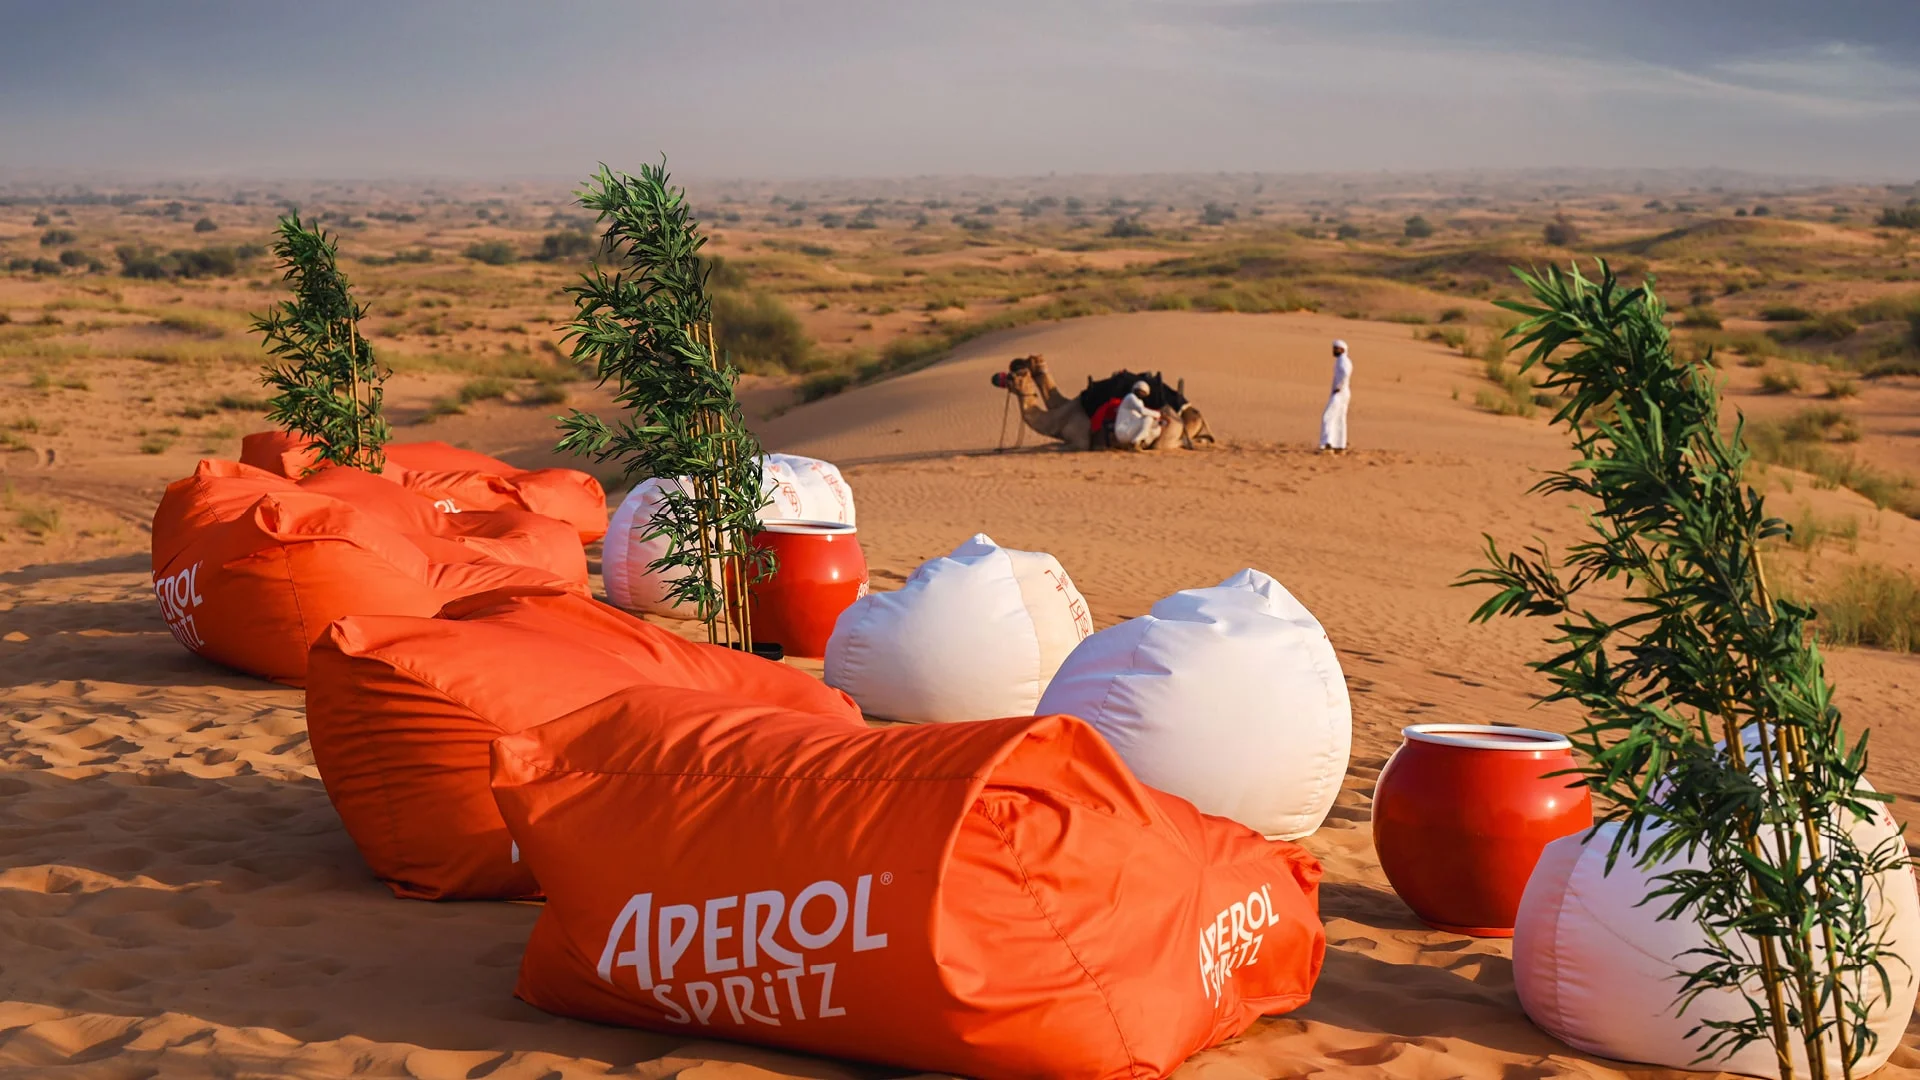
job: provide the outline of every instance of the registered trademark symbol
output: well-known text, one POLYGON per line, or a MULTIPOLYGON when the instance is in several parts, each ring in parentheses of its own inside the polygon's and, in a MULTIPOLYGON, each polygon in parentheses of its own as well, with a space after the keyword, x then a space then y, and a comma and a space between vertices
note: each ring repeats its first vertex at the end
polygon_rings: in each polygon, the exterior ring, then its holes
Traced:
POLYGON ((886 885, 891 884, 894 875, 890 872, 883 872, 880 876, 879 880, 882 885, 886 885))

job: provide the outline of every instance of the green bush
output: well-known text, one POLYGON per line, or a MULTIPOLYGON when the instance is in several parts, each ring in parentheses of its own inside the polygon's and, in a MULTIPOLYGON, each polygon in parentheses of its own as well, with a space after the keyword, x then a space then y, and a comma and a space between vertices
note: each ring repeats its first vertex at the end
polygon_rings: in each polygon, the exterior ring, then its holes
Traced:
POLYGON ((64 266, 76 268, 86 266, 95 261, 83 251, 71 248, 61 252, 59 262, 64 266))
POLYGON ((1791 304, 1774 304, 1763 308, 1760 313, 1760 319, 1772 322, 1798 322, 1812 318, 1814 314, 1811 310, 1791 304))
POLYGON ((508 265, 518 260, 517 253, 511 244, 503 240, 477 241, 467 247, 463 253, 465 257, 488 265, 508 265))
POLYGON ((214 231, 219 228, 218 224, 208 217, 203 217, 195 222, 193 229, 195 233, 204 233, 214 231))
POLYGON ((44 275, 55 275, 63 273, 65 268, 59 261, 43 258, 35 258, 31 264, 32 273, 44 275))
POLYGON ((50 229, 39 237, 39 244, 43 247, 58 247, 72 244, 76 238, 75 234, 71 231, 63 229, 50 229))
POLYGON ((1403 226, 1403 231, 1405 236, 1412 239, 1420 239, 1431 237, 1435 230, 1433 225, 1422 216, 1417 214, 1406 219, 1403 226))

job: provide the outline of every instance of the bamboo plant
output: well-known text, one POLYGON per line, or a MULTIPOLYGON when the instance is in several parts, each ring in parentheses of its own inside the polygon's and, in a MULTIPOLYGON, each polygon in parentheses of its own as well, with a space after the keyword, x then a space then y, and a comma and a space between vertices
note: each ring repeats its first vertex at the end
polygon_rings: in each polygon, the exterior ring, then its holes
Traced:
POLYGON ((664 161, 635 177, 601 168, 577 196, 605 227, 600 259, 567 291, 576 299, 576 318, 565 328, 575 363, 592 367, 603 385, 611 383, 625 414, 613 423, 576 409, 562 419, 561 450, 619 463, 628 481, 660 477, 665 483, 660 509, 646 526, 646 538, 665 537, 667 552, 649 567, 669 579, 669 599, 694 605, 711 641, 751 650, 753 643, 747 587, 772 571, 772 554, 752 543, 765 502, 760 443, 747 429, 735 390, 739 373, 717 352, 707 280, 711 265, 699 255, 706 241, 681 189, 670 185, 664 161))
POLYGON ((1606 860, 1609 872, 1623 854, 1648 871, 1660 917, 1694 919, 1707 943, 1681 959, 1676 1006, 1682 1012, 1703 993, 1733 990, 1751 1009, 1734 1020, 1705 1019, 1690 1029, 1705 1062, 1762 1041, 1772 1046, 1782 1078, 1796 1076, 1796 1054, 1815 1080, 1832 1076, 1823 1046, 1837 1045, 1844 1078, 1875 1044, 1867 1014, 1889 991, 1891 949, 1874 879, 1908 860, 1903 842, 1865 851, 1850 828, 1890 799, 1866 788, 1867 735, 1849 741, 1809 625, 1815 612, 1773 592, 1761 561, 1762 545, 1791 532, 1748 483, 1741 424, 1723 433, 1716 382, 1707 363, 1685 364, 1673 352, 1662 305, 1649 284, 1629 289, 1602 262, 1597 282, 1574 270, 1520 275, 1532 299, 1502 303, 1525 319, 1511 332, 1527 355, 1520 369, 1544 368, 1542 388, 1562 399, 1553 422, 1570 433, 1577 459, 1536 486, 1538 493, 1577 496, 1589 505, 1590 536, 1557 558, 1541 544, 1507 555, 1488 537, 1488 563, 1461 581, 1495 589, 1473 617, 1530 616, 1552 620, 1552 656, 1532 664, 1553 686, 1540 700, 1575 702, 1587 717, 1574 738, 1585 759, 1574 771, 1598 798, 1602 821, 1619 823, 1606 860), (1608 582, 1606 615, 1584 605, 1585 593, 1608 582))
POLYGON ((390 429, 382 415, 383 383, 388 373, 377 365, 370 343, 358 330, 366 309, 354 301, 349 283, 338 268, 336 242, 322 230, 304 225, 296 212, 280 219, 274 250, 294 295, 253 322, 274 359, 263 368, 262 383, 277 392, 270 399, 267 418, 291 432, 306 436, 320 461, 381 472, 390 429))

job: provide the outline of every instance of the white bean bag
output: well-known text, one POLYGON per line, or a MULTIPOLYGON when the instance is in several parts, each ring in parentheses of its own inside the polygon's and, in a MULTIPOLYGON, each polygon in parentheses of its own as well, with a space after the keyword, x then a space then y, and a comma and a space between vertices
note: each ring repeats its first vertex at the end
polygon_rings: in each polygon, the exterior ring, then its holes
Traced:
POLYGON ((924 562, 898 591, 867 594, 841 614, 827 647, 824 676, 827 684, 849 693, 868 716, 910 722, 972 721, 1033 714, 1056 669, 1093 628, 1087 605, 1058 561, 1048 554, 1002 548, 979 533, 947 555, 924 562))
POLYGON ((1100 731, 1142 782, 1188 800, 1207 813, 1229 817, 1273 839, 1294 839, 1315 832, 1330 810, 1346 770, 1351 742, 1351 704, 1341 668, 1326 634, 1312 614, 1270 576, 1248 568, 1213 587, 1179 592, 1156 603, 1149 614, 1089 636, 1064 663, 1038 705, 1041 715, 1061 713, 1080 717, 1100 731))
MULTIPOLYGON (((1651 872, 1636 868, 1625 852, 1609 874, 1604 872, 1606 855, 1619 827, 1609 823, 1584 844, 1585 833, 1560 838, 1546 846, 1522 896, 1512 944, 1515 987, 1523 1008, 1538 1027, 1571 1046, 1606 1058, 1686 1069, 1725 1071, 1778 1079, 1777 1063, 1770 1044, 1752 1044, 1734 1054, 1699 1063, 1699 1040, 1686 1034, 1704 1019, 1737 1019, 1750 1013, 1744 999, 1728 991, 1707 991, 1696 998, 1683 1015, 1676 1012, 1681 970, 1697 967, 1702 959, 1682 955, 1706 942, 1692 918, 1657 919, 1664 903, 1639 904, 1650 890, 1651 872)), ((1920 989, 1920 900, 1912 869, 1904 866, 1882 875, 1875 905, 1898 959, 1886 964, 1893 994, 1877 1000, 1869 1016, 1878 1044, 1852 1074, 1861 1078, 1879 1067, 1899 1045, 1920 989)), ((1883 809, 1876 820, 1855 825, 1854 840, 1869 852, 1888 840, 1900 843, 1898 825, 1883 809)), ((1829 1047, 1829 1075, 1840 1076, 1838 1047, 1829 1047)), ((1795 1045, 1796 1073, 1807 1076, 1806 1054, 1795 1045)), ((1869 979, 1865 989, 1878 998, 1878 979, 1869 979)))
MULTIPOLYGON (((676 481, 648 478, 629 492, 611 518, 603 545, 602 571, 608 602, 624 610, 673 616, 684 613, 667 598, 670 584, 684 572, 664 575, 648 568, 668 550, 665 538, 647 538, 650 522, 661 506, 663 494, 676 481)), ((760 520, 802 520, 855 524, 854 500, 850 487, 833 464, 795 455, 769 454, 762 459, 763 479, 770 502, 757 514, 760 520)))

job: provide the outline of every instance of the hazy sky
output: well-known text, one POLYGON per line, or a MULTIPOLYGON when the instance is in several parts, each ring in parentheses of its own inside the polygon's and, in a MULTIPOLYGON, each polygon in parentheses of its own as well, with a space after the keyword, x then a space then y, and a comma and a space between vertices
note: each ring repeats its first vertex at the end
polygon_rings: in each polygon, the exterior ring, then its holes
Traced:
POLYGON ((580 176, 600 160, 628 169, 664 150, 684 176, 753 176, 1303 171, 1551 166, 1715 166, 1803 174, 1920 179, 1920 0, 684 0, 305 0, 125 0, 0 0, 0 171, 278 177, 580 176))

